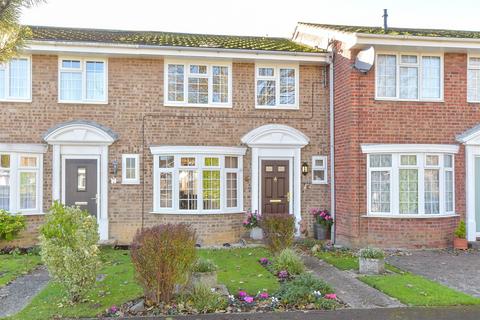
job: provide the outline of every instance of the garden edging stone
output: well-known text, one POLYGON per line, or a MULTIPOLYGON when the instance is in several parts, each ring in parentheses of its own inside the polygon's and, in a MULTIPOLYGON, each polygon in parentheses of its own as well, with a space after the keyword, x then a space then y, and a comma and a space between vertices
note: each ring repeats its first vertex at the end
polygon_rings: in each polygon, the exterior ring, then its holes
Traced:
POLYGON ((358 309, 369 308, 386 308, 403 307, 404 305, 398 301, 358 280, 355 273, 339 270, 319 259, 311 256, 306 255, 302 257, 307 268, 316 275, 331 285, 334 289, 339 299, 346 303, 349 307, 358 309))

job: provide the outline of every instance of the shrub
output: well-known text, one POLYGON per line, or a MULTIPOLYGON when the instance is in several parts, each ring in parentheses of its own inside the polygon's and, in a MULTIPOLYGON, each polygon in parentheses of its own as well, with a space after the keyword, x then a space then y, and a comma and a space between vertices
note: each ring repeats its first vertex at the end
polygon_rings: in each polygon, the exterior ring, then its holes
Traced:
POLYGON ((227 308, 228 303, 227 299, 220 294, 211 290, 211 288, 203 284, 199 284, 194 286, 192 292, 188 295, 188 299, 187 303, 190 303, 195 310, 200 313, 208 313, 227 308))
POLYGON ((99 250, 97 244, 99 240, 97 221, 87 211, 83 211, 75 207, 67 207, 57 202, 55 202, 47 215, 45 224, 40 228, 41 254, 42 260, 47 267, 54 280, 60 284, 65 289, 70 300, 75 302, 84 296, 87 291, 94 285, 99 265, 99 250))
POLYGON ((462 220, 461 220, 454 233, 455 237, 462 239, 466 239, 466 225, 464 221, 462 220))
POLYGON ((264 232, 266 244, 270 251, 276 253, 286 248, 290 248, 293 244, 294 240, 295 228, 295 218, 293 215, 277 214, 271 214, 267 215, 263 215, 261 221, 260 220, 260 225, 264 232))
POLYGON ((283 250, 282 250, 280 254, 274 259, 273 265, 273 269, 277 272, 282 270, 286 270, 290 275, 297 275, 302 273, 306 270, 303 262, 299 256, 298 256, 294 250, 288 248, 283 250))
POLYGON ((247 229, 251 229, 259 226, 259 220, 260 216, 257 211, 254 212, 248 212, 246 216, 246 218, 243 222, 243 226, 247 229))
POLYGON ((1 209, 0 212, 0 240, 4 240, 9 241, 13 240, 20 231, 25 229, 26 227, 25 217, 21 215, 13 215, 5 210, 1 209))
POLYGON ((279 298, 284 305, 293 306, 303 305, 313 303, 318 303, 320 299, 322 299, 320 295, 314 293, 319 292, 323 296, 329 293, 333 293, 332 288, 328 284, 308 273, 303 273, 292 280, 283 284, 275 296, 279 298))
POLYGON ((361 249, 359 252, 359 257, 366 259, 383 259, 385 255, 383 251, 383 250, 380 249, 367 247, 368 248, 361 249))
POLYGON ((188 279, 188 275, 196 258, 195 237, 194 231, 187 224, 163 224, 137 231, 132 243, 131 250, 131 256, 136 273, 136 277, 143 288, 147 300, 157 304, 170 301, 176 284, 185 284, 188 279))
POLYGON ((203 258, 204 257, 199 257, 193 266, 192 271, 201 273, 212 272, 217 271, 218 267, 217 266, 212 260, 203 258))

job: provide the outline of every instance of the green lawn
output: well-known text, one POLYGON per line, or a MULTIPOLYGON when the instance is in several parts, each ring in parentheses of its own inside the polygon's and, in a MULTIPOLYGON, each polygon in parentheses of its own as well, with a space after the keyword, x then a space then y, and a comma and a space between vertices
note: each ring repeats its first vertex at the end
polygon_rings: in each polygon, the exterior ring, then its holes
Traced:
POLYGON ((231 294, 236 294, 239 290, 243 290, 253 295, 260 291, 264 290, 272 293, 278 290, 279 284, 276 277, 258 263, 258 260, 263 257, 272 258, 268 250, 264 248, 239 248, 235 249, 203 249, 199 250, 199 255, 212 260, 219 266, 218 277, 218 282, 226 285, 231 294))
POLYGON ((41 263, 41 259, 39 255, 30 255, 24 254, 20 255, 6 254, 4 255, 0 255, 0 287, 4 286, 19 276, 27 273, 33 269, 41 263))
POLYGON ((415 306, 443 306, 480 304, 480 298, 476 298, 449 288, 438 283, 427 279, 420 276, 408 273, 401 273, 399 274, 394 274, 374 276, 364 276, 359 278, 360 280, 392 297, 397 299, 406 305, 415 306))
POLYGON ((134 272, 128 251, 122 250, 115 250, 105 247, 102 251, 102 266, 100 273, 106 275, 104 280, 96 283, 95 287, 88 293, 86 301, 73 305, 64 302, 64 292, 56 285, 51 283, 33 299, 31 303, 22 311, 10 319, 21 320, 46 319, 66 317, 93 317, 102 312, 113 305, 120 305, 125 302, 138 297, 142 295, 142 289, 138 286, 134 280, 134 272))
POLYGON ((359 267, 358 262, 358 258, 352 252, 348 251, 320 251, 314 255, 319 258, 341 270, 358 270, 359 267))

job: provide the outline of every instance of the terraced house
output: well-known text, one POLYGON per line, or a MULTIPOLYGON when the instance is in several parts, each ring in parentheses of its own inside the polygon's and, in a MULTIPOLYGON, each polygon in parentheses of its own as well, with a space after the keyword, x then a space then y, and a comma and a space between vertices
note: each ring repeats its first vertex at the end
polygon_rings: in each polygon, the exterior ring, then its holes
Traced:
POLYGON ((166 222, 187 222, 195 228, 202 244, 235 242, 242 236, 244 212, 257 210, 263 214, 289 213, 311 234, 313 221, 307 210, 313 207, 329 208, 335 215, 334 242, 355 247, 370 245, 391 248, 433 248, 450 246, 459 220, 466 220, 468 240, 475 243, 480 233, 480 32, 346 26, 299 23, 291 39, 41 27, 32 27, 33 37, 21 56, 0 67, 0 118, 3 124, 0 134, 0 207, 28 217, 28 229, 19 241, 20 245, 35 242, 36 231, 53 199, 85 208, 98 218, 101 240, 128 243, 138 228, 166 222))
POLYGON ((298 23, 293 40, 315 47, 326 49, 334 53, 335 113, 335 188, 336 242, 356 246, 368 244, 386 247, 443 247, 451 245, 454 230, 460 219, 466 219, 468 240, 475 243, 480 235, 480 32, 445 30, 432 30, 351 26, 298 23))
POLYGON ((329 118, 328 53, 287 39, 275 38, 203 35, 154 32, 141 32, 43 27, 32 27, 33 35, 22 55, 0 67, 0 118, 3 124, 0 130, 0 208, 27 216, 28 229, 16 244, 25 245, 35 242, 37 230, 54 199, 86 209, 98 218, 100 239, 128 243, 138 228, 166 222, 186 222, 194 227, 202 244, 237 242, 243 232, 242 221, 246 210, 258 210, 265 214, 280 212, 294 214, 298 225, 302 219, 311 224, 310 216, 303 214, 312 206, 330 207, 327 165, 329 153, 329 118), (310 168, 307 175, 302 175, 302 167, 310 168))

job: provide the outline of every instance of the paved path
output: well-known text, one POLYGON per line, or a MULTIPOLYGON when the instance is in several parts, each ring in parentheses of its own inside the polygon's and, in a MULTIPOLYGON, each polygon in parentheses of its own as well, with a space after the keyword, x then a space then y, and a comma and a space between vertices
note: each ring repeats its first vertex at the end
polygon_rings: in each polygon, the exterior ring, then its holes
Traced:
POLYGON ((406 255, 392 256, 387 258, 387 262, 401 269, 412 272, 441 283, 452 288, 480 298, 480 251, 458 252, 443 250, 436 250, 434 251, 413 251, 406 255))
POLYGON ((6 286, 0 288, 0 318, 3 317, 15 314, 24 308, 30 301, 33 297, 45 287, 49 280, 49 276, 47 270, 43 267, 39 267, 28 274, 17 278, 6 286))
POLYGON ((392 298, 377 290, 358 280, 355 273, 348 271, 342 271, 314 257, 313 257, 307 255, 303 257, 306 267, 319 277, 323 279, 333 287, 338 297, 352 308, 362 309, 365 308, 387 308, 402 307, 403 305, 399 301, 392 298))
POLYGON ((333 311, 290 312, 282 313, 276 313, 228 314, 216 314, 187 316, 167 317, 122 318, 124 319, 137 320, 171 319, 180 320, 320 320, 416 320, 478 320, 480 317, 480 307, 464 307, 434 308, 401 308, 365 309, 349 309, 333 311))

